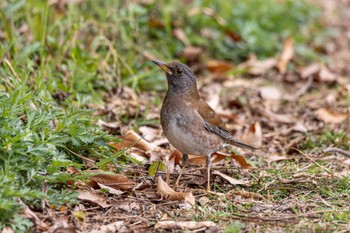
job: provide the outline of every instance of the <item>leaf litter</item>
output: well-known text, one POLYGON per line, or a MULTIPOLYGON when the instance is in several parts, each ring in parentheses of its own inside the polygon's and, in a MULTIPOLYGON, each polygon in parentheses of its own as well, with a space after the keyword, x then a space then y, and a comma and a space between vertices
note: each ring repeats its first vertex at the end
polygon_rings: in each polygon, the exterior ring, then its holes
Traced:
MULTIPOLYGON (((212 196, 204 192, 205 156, 189 156, 189 163, 178 188, 174 186, 177 175, 182 165, 180 153, 170 146, 164 138, 159 123, 148 123, 140 127, 134 127, 138 117, 138 112, 144 113, 147 120, 157 120, 161 106, 153 104, 157 97, 150 93, 136 94, 131 88, 123 87, 118 94, 107 96, 104 103, 95 114, 106 116, 106 121, 100 120, 96 123, 104 127, 109 133, 120 135, 121 141, 109 143, 116 151, 125 150, 125 153, 138 160, 143 160, 145 165, 127 164, 121 169, 110 164, 107 169, 113 174, 96 174, 67 184, 77 187, 82 208, 86 215, 82 223, 61 216, 69 216, 70 207, 56 214, 54 218, 62 220, 62 229, 77 229, 94 232, 103 232, 116 231, 125 232, 180 229, 187 231, 195 230, 222 229, 225 221, 238 220, 245 223, 247 231, 254 230, 257 224, 267 225, 276 231, 281 230, 280 226, 321 221, 323 212, 317 212, 320 205, 330 207, 335 211, 342 211, 337 206, 347 205, 345 198, 335 205, 327 195, 303 200, 324 186, 324 182, 334 179, 333 175, 326 172, 325 168, 334 170, 334 174, 348 174, 350 167, 349 157, 338 151, 349 152, 345 144, 339 144, 342 148, 321 153, 313 151, 317 146, 311 146, 312 153, 304 152, 306 156, 301 155, 298 148, 305 148, 305 143, 312 143, 306 133, 317 134, 325 130, 332 130, 350 132, 350 115, 345 97, 350 94, 349 66, 342 62, 344 51, 350 57, 350 51, 345 49, 340 56, 339 52, 341 48, 329 51, 327 55, 333 61, 326 65, 321 63, 301 64, 297 57, 292 39, 286 39, 278 56, 259 61, 253 54, 243 64, 234 64, 228 61, 209 59, 204 63, 205 53, 203 48, 191 46, 189 39, 183 30, 177 28, 173 33, 178 40, 182 41, 185 47, 181 55, 192 67, 209 71, 206 75, 198 75, 201 90, 210 90, 205 97, 223 117, 232 133, 239 139, 260 148, 255 152, 244 151, 237 148, 223 150, 213 154, 212 178, 218 195, 212 196), (154 177, 149 174, 149 169, 155 161, 166 164, 167 172, 160 169, 154 173, 154 177), (229 203, 237 209, 226 217, 209 221, 219 212, 227 211, 229 203), (332 161, 326 161, 325 154, 334 153, 339 157, 332 161), (243 71, 244 75, 240 78, 233 75, 235 70, 243 71), (323 171, 313 175, 311 168, 323 171), (198 221, 191 221, 195 215, 198 221), (162 179, 168 175, 167 182, 162 179), (326 163, 321 165, 322 158, 326 163), (334 90, 334 85, 340 87, 334 90), (130 120, 125 122, 124 117, 130 120)), ((86 172, 68 167, 68 172, 74 177, 83 174, 103 172, 93 168, 91 163, 86 172)), ((211 9, 196 9, 212 17, 218 17, 211 9)), ((240 37, 233 32, 227 32, 232 41, 240 37)), ((335 40, 331 42, 339 46, 348 46, 341 42, 335 40)), ((227 23, 217 18, 218 22, 224 25, 227 23)), ((44 227, 48 223, 39 223, 44 227)))

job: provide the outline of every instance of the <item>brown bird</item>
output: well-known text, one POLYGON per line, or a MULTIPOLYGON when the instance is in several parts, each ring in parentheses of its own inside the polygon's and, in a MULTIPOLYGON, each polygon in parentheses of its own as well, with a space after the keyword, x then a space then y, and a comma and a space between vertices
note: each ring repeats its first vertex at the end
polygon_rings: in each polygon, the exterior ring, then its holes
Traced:
POLYGON ((175 184, 178 185, 181 176, 188 161, 188 154, 195 155, 205 155, 207 168, 207 186, 206 190, 210 192, 210 176, 211 154, 221 149, 228 144, 244 148, 253 149, 257 149, 251 146, 235 140, 228 130, 224 122, 206 102, 202 100, 198 92, 195 76, 189 67, 184 64, 177 62, 165 63, 158 60, 153 60, 153 62, 165 71, 168 83, 168 89, 162 105, 160 118, 162 127, 165 134, 171 145, 182 153, 183 166, 175 184))

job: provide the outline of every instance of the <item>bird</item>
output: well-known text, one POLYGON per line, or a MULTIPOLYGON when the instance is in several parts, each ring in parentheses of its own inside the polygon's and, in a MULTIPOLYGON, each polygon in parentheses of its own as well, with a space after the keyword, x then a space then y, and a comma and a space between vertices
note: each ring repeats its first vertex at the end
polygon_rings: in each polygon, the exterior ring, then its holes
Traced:
POLYGON ((211 155, 229 144, 239 147, 254 150, 257 148, 236 140, 228 130, 224 122, 214 110, 201 98, 197 88, 196 78, 192 70, 185 64, 175 61, 168 63, 158 60, 151 60, 165 72, 168 84, 168 88, 162 104, 160 115, 160 120, 163 131, 170 144, 176 149, 182 153, 183 166, 174 185, 178 185, 182 174, 188 162, 188 155, 206 155, 207 179, 206 191, 210 192, 211 188, 210 183, 211 155))

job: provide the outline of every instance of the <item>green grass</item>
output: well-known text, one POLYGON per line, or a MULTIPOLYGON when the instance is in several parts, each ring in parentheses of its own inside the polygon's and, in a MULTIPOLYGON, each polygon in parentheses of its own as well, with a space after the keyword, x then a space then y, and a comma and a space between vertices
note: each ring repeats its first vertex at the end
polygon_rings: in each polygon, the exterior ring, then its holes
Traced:
POLYGON ((103 158, 112 153, 107 143, 113 139, 92 123, 91 111, 86 109, 61 108, 53 101, 50 94, 45 89, 45 85, 37 86, 37 90, 31 90, 25 77, 22 81, 5 77, 0 83, 7 81, 12 83, 14 87, 7 87, 7 91, 0 94, 0 163, 1 167, 0 174, 0 217, 1 227, 13 223, 13 215, 18 213, 20 206, 19 199, 34 208, 39 208, 41 199, 46 199, 52 204, 57 206, 67 203, 76 203, 76 194, 67 192, 65 182, 72 179, 66 171, 66 166, 83 167, 82 160, 69 151, 73 151, 87 157, 103 158), (45 194, 41 190, 44 183, 49 184, 45 194))
MULTIPOLYGON (((122 86, 127 85, 138 91, 161 91, 166 89, 165 79, 143 54, 147 51, 161 59, 168 61, 175 59, 183 60, 181 54, 186 45, 172 35, 177 28, 183 30, 191 45, 205 48, 204 59, 223 59, 237 63, 244 61, 250 53, 254 53, 260 58, 275 56, 280 49, 285 38, 292 36, 296 42, 296 51, 302 59, 306 60, 315 58, 315 52, 307 45, 323 38, 318 21, 319 10, 303 1, 295 1, 289 0, 276 4, 277 0, 207 1, 196 0, 189 4, 178 4, 178 1, 155 1, 145 4, 138 4, 134 2, 109 0, 104 1, 86 0, 78 4, 50 5, 50 1, 34 0, 13 0, 0 3, 0 171, 0 229, 8 225, 18 232, 23 232, 31 226, 31 222, 22 218, 18 214, 23 206, 20 201, 34 209, 40 209, 40 199, 46 199, 55 206, 67 203, 76 203, 76 194, 67 189, 65 182, 72 178, 66 172, 66 166, 84 167, 83 161, 69 151, 73 151, 86 157, 98 158, 102 167, 108 162, 123 164, 125 158, 111 151, 106 143, 118 139, 109 135, 93 124, 92 110, 102 105, 105 97, 112 95, 122 86), (235 42, 229 37, 233 34, 239 35, 243 39, 235 42), (43 184, 47 186, 47 192, 42 192, 43 184), (190 15, 196 8, 198 13, 190 15)), ((141 111, 135 119, 135 126, 148 124, 141 111)), ((226 232, 238 232, 242 226, 233 222, 226 232)), ((231 206, 233 210, 224 210, 220 212, 220 217, 229 215, 237 207, 231 206)), ((116 117, 126 124, 131 119, 126 115, 116 117)), ((284 189, 275 191, 276 196, 285 197, 286 193, 284 189)), ((280 176, 278 170, 269 172, 274 176, 280 176)), ((216 213, 208 214, 217 221, 216 213)), ((346 183, 340 180, 339 188, 346 183)), ((323 189, 324 195, 331 190, 323 189)), ((262 187, 259 183, 254 191, 262 187)), ((243 206, 239 208, 250 208, 250 206, 243 206)))

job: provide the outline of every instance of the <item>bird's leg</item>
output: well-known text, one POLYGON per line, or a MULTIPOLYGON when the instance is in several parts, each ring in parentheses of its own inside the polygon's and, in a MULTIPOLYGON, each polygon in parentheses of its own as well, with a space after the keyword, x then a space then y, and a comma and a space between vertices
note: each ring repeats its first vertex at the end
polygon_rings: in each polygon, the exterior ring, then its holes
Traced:
POLYGON ((176 181, 175 186, 178 186, 179 184, 180 179, 187 164, 189 159, 187 154, 183 153, 182 156, 182 164, 183 162, 181 170, 176 181))
POLYGON ((211 161, 211 157, 210 155, 206 157, 207 173, 207 184, 206 191, 209 192, 210 192, 210 177, 211 161))

